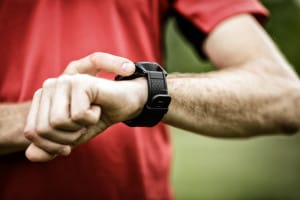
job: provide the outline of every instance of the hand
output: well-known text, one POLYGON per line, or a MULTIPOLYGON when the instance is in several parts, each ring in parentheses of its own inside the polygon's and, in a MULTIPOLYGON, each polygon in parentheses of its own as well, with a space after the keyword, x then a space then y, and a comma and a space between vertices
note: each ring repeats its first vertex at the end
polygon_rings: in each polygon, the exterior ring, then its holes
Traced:
POLYGON ((103 131, 109 126, 117 122, 132 118, 140 112, 147 99, 147 89, 146 80, 140 79, 129 81, 123 81, 117 82, 94 77, 89 75, 76 74, 86 72, 91 74, 95 74, 100 70, 113 72, 123 75, 134 72, 134 66, 125 59, 108 54, 98 53, 75 62, 73 62, 66 68, 66 73, 70 73, 76 75, 63 75, 55 79, 49 79, 44 82, 43 88, 37 91, 34 97, 25 129, 25 135, 32 143, 28 148, 26 152, 27 158, 33 161, 47 161, 52 159, 57 155, 68 155, 73 147, 86 141, 103 131), (133 70, 122 70, 122 64, 124 60, 133 67, 133 70))

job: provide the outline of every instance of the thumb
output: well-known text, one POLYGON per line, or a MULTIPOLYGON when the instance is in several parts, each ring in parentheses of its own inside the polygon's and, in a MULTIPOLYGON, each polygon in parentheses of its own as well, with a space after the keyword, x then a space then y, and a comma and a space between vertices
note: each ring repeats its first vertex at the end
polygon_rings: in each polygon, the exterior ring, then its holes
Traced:
POLYGON ((132 75, 135 71, 135 66, 133 62, 125 58, 106 53, 98 52, 97 52, 78 60, 74 61, 71 62, 66 68, 64 72, 64 74, 70 74, 68 75, 77 74, 84 74, 95 75, 100 72, 110 72, 123 76, 128 76, 132 75))
POLYGON ((31 143, 27 149, 26 150, 25 154, 28 160, 29 160, 33 162, 44 162, 49 161, 55 158, 57 156, 55 155, 50 154, 43 150, 38 147, 32 143, 31 143))

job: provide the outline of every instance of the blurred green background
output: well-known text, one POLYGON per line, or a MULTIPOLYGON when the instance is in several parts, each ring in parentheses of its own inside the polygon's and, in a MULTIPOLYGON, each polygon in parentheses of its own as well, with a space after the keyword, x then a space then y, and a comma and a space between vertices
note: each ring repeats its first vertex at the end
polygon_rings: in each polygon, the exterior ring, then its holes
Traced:
MULTIPOLYGON (((254 200, 258 199, 275 200, 279 200, 300 199, 300 133, 293 136, 265 136, 249 139, 240 140, 242 139, 229 140, 210 138, 183 131, 175 128, 171 128, 173 137, 173 158, 172 181, 176 200, 205 199, 220 200, 254 200)), ((271 12, 271 16, 265 27, 297 72, 300 73, 300 0, 264 0, 263 3, 271 12)), ((193 50, 177 32, 175 21, 171 19, 167 29, 166 40, 167 47, 166 49, 167 55, 166 64, 169 71, 182 71, 205 72, 213 69, 210 63, 199 59, 193 50)))

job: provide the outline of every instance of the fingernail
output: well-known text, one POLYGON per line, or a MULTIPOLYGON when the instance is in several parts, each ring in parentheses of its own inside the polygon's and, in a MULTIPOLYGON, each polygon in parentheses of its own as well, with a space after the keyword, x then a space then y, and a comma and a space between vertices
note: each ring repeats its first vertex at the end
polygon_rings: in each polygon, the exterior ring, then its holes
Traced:
POLYGON ((126 72, 126 73, 130 72, 134 72, 135 71, 135 67, 133 63, 128 62, 124 62, 126 63, 123 63, 121 67, 122 71, 126 72))

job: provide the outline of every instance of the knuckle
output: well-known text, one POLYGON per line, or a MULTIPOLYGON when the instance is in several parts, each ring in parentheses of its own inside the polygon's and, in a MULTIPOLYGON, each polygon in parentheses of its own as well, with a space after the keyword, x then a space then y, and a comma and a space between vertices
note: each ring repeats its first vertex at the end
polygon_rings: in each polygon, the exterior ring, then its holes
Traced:
POLYGON ((43 84, 43 88, 49 88, 54 86, 56 81, 56 79, 54 78, 50 78, 46 80, 45 80, 43 84))
POLYGON ((75 131, 81 128, 82 127, 71 120, 72 119, 61 117, 62 118, 56 117, 58 118, 50 119, 50 126, 54 129, 60 130, 75 131))
POLYGON ((74 74, 73 80, 76 81, 82 81, 87 77, 91 77, 89 75, 85 74, 76 74, 75 76, 74 74))
POLYGON ((79 122, 84 120, 85 116, 85 111, 78 111, 71 114, 73 115, 71 117, 72 121, 79 122))
POLYGON ((94 58, 102 55, 102 53, 100 52, 93 52, 93 53, 89 55, 89 59, 93 61, 94 58))
POLYGON ((40 96, 41 92, 42 94, 42 89, 41 88, 37 90, 36 90, 34 94, 33 98, 40 96))
POLYGON ((83 78, 81 77, 85 75, 83 74, 77 74, 73 76, 72 80, 73 82, 77 82, 81 80, 83 78))
POLYGON ((24 133, 25 138, 27 138, 27 139, 32 141, 35 137, 35 132, 30 130, 26 131, 24 133))
POLYGON ((72 61, 70 62, 69 62, 64 72, 64 74, 67 74, 72 75, 78 73, 76 67, 77 63, 76 65, 76 61, 72 61))
POLYGON ((80 58, 79 60, 74 60, 70 62, 69 63, 67 67, 70 69, 74 70, 75 71, 79 71, 77 70, 78 68, 79 66, 80 68, 81 62, 80 58))
POLYGON ((90 76, 86 74, 77 74, 73 76, 71 80, 72 87, 73 86, 74 86, 78 88, 85 88, 88 82, 87 80, 88 80, 90 76))
POLYGON ((68 84, 70 82, 71 78, 71 76, 69 75, 63 75, 57 78, 57 84, 59 85, 64 84, 68 84))
POLYGON ((51 118, 50 121, 50 126, 56 129, 60 129, 59 128, 67 126, 70 122, 71 121, 65 118, 59 117, 54 117, 56 118, 51 118))
POLYGON ((88 111, 90 110, 86 110, 82 111, 72 114, 72 117, 71 117, 73 121, 79 124, 88 125, 93 125, 97 123, 99 119, 96 115, 94 115, 90 112, 88 111))
POLYGON ((37 125, 36 131, 38 135, 42 136, 46 136, 51 132, 51 128, 48 126, 39 125, 38 127, 37 125))
POLYGON ((83 111, 79 111, 72 114, 72 117, 71 117, 73 121, 80 124, 89 125, 93 123, 93 120, 91 123, 90 117, 87 111, 81 110, 83 111))
POLYGON ((76 60, 74 61, 68 62, 70 63, 66 66, 69 68, 73 68, 77 66, 78 62, 76 60))

